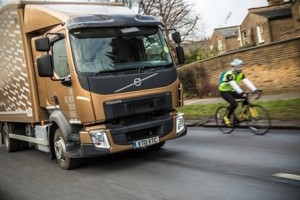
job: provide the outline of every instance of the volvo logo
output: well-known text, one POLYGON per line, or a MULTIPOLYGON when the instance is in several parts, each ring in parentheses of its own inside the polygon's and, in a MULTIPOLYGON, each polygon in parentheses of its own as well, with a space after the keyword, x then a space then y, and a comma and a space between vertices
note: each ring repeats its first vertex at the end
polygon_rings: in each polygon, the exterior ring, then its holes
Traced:
POLYGON ((126 86, 115 91, 113 92, 117 93, 115 92, 120 92, 124 90, 133 86, 139 87, 140 85, 141 87, 142 82, 155 76, 159 74, 157 73, 155 73, 151 75, 144 78, 136 78, 132 81, 134 82, 126 86))
POLYGON ((141 78, 138 78, 134 79, 134 85, 138 87, 142 84, 141 78))
POLYGON ((122 103, 122 100, 113 100, 111 101, 104 102, 107 104, 105 105, 112 105, 122 103))

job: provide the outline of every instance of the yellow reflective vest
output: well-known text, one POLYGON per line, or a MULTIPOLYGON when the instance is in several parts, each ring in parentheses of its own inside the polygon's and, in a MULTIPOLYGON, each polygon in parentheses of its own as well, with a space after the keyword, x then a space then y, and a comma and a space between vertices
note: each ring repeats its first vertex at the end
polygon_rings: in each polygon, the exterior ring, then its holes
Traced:
POLYGON ((225 73, 223 77, 222 82, 219 86, 219 91, 223 92, 228 91, 235 91, 233 87, 228 83, 233 80, 237 82, 237 84, 239 84, 241 80, 245 78, 244 74, 242 72, 237 74, 232 71, 229 71, 225 73))

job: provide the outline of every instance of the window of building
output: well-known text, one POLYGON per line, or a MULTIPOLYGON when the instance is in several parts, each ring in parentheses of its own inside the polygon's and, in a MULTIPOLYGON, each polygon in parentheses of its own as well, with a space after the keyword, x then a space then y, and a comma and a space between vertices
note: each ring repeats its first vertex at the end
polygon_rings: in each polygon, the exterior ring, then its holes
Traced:
POLYGON ((223 44, 222 39, 219 39, 218 42, 218 48, 219 52, 223 52, 223 44))
POLYGON ((247 35, 246 31, 242 31, 242 37, 244 40, 247 39, 247 35))
POLYGON ((242 44, 245 45, 247 44, 247 34, 246 30, 243 30, 241 33, 242 44))
POLYGON ((264 42, 263 31, 263 26, 261 25, 259 25, 255 28, 257 29, 257 33, 258 41, 259 43, 263 43, 264 42))

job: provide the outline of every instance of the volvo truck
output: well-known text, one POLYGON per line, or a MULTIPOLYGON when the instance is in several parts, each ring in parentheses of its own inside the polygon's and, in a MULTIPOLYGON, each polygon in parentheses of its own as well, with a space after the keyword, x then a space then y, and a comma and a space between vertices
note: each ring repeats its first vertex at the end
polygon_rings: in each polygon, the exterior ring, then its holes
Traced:
POLYGON ((14 152, 33 147, 39 150, 50 154, 51 159, 56 159, 60 167, 64 169, 71 169, 78 166, 80 159, 112 154, 141 148, 158 149, 162 147, 166 141, 184 136, 187 131, 183 112, 179 113, 176 108, 183 105, 183 91, 182 86, 178 79, 175 61, 180 64, 184 62, 184 53, 180 44, 181 40, 180 35, 177 31, 173 31, 172 36, 176 49, 173 57, 166 41, 164 24, 154 16, 139 15, 122 4, 105 2, 100 3, 80 2, 58 2, 18 1, 4 6, 0 10, 0 114, 1 146, 9 152, 14 152))

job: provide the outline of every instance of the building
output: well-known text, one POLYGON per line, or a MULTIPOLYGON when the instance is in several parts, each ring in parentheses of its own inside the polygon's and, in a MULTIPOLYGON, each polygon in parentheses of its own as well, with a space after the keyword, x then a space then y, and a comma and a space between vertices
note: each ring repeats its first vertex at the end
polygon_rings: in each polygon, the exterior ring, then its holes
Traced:
POLYGON ((230 26, 232 27, 227 27, 214 29, 213 35, 212 36, 210 40, 210 49, 213 55, 226 53, 227 52, 237 49, 239 46, 238 36, 239 30, 238 26, 230 26))
POLYGON ((253 8, 248 9, 248 13, 246 17, 243 21, 240 27, 241 42, 241 46, 247 47, 250 46, 255 46, 259 45, 266 44, 282 40, 282 34, 294 28, 293 21, 292 8, 293 2, 286 2, 282 0, 269 0, 269 5, 265 7, 253 8))
POLYGON ((211 46, 212 55, 219 55, 230 51, 248 47, 262 45, 293 38, 300 36, 300 0, 268 0, 268 6, 248 9, 248 13, 240 26, 227 27, 215 29, 211 39, 211 46))
POLYGON ((293 29, 287 31, 282 33, 281 38, 283 39, 287 39, 291 38, 300 37, 300 0, 295 0, 297 1, 293 1, 291 8, 293 21, 293 29))

